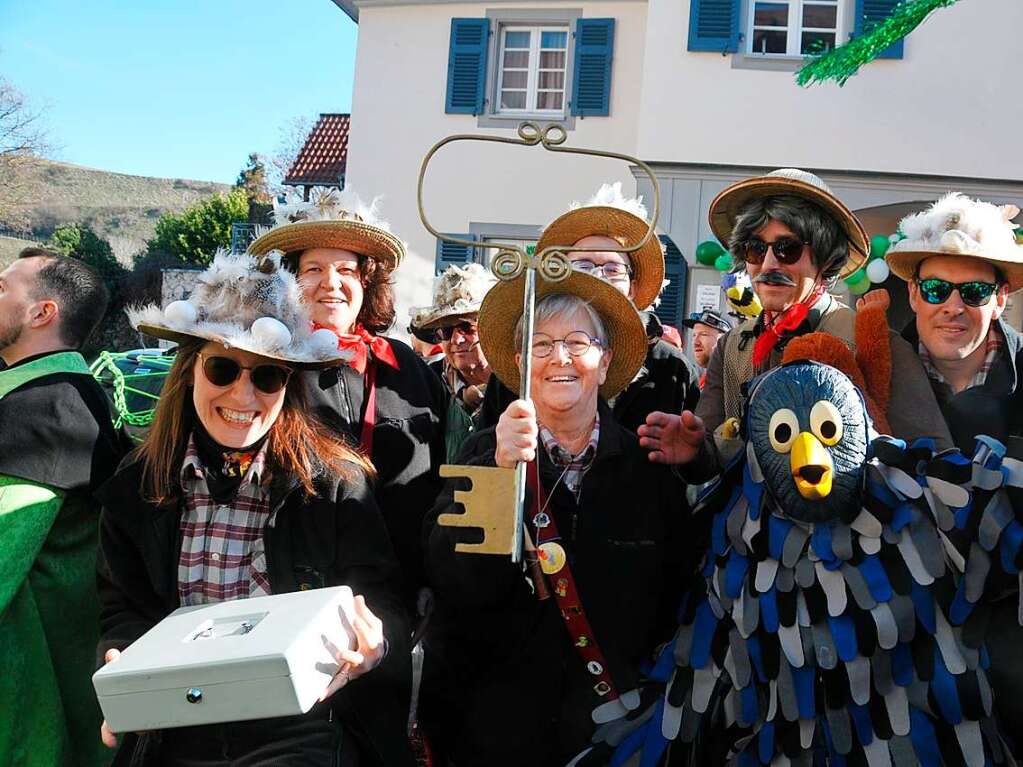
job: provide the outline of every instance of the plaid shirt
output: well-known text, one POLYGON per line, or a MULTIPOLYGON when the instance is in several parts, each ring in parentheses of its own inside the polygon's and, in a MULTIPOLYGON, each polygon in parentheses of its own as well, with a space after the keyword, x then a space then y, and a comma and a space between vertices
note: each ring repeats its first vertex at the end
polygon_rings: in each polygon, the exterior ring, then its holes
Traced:
POLYGON ((180 522, 182 541, 178 565, 178 591, 181 606, 204 604, 271 594, 264 547, 263 529, 271 520, 269 495, 260 485, 266 458, 266 443, 258 452, 242 481, 235 499, 231 505, 215 503, 209 491, 204 472, 194 441, 190 438, 181 472, 181 481, 184 492, 185 511, 180 522))
MULTIPOLYGON (((982 364, 970 382, 967 388, 971 388, 983 385, 998 356, 1004 344, 994 324, 989 327, 989 332, 985 341, 985 357, 982 364)), ((950 386, 947 381, 933 365, 931 356, 921 340, 918 346, 918 354, 927 375, 930 379, 945 386, 950 386)))
POLYGON ((566 486, 575 496, 578 501, 584 475, 592 463, 596 453, 599 437, 599 413, 595 420, 589 443, 576 455, 571 454, 560 446, 552 432, 541 424, 539 434, 544 448, 555 465, 564 469, 564 482, 566 486))

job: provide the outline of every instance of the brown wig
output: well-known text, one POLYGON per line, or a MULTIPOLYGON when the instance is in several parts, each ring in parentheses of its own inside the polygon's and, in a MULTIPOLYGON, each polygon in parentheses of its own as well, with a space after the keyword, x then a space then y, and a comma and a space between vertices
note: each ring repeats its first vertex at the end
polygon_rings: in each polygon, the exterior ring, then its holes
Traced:
MULTIPOLYGON (((267 466, 270 476, 295 476, 308 497, 314 494, 313 480, 318 475, 331 472, 344 479, 351 479, 360 469, 372 478, 376 472, 367 459, 311 416, 304 387, 293 377, 286 388, 282 409, 267 435, 267 466)), ((180 496, 179 475, 189 440, 197 419, 192 399, 192 378, 195 362, 206 341, 196 340, 180 344, 175 361, 167 375, 152 425, 143 443, 136 449, 135 454, 142 464, 142 497, 151 503, 164 505, 176 502, 180 496)))
MULTIPOLYGON (((392 270, 378 260, 357 253, 359 269, 364 292, 363 302, 356 321, 371 333, 378 334, 385 332, 393 325, 395 315, 392 274, 392 270)), ((284 266, 297 275, 302 251, 293 251, 286 254, 282 261, 284 266)))

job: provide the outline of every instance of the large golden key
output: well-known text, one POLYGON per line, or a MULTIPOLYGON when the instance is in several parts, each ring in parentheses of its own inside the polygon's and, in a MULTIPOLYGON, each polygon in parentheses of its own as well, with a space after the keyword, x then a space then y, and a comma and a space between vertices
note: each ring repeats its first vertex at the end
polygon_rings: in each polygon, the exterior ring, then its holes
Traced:
POLYGON ((464 513, 448 513, 439 515, 437 523, 443 526, 480 528, 484 535, 481 543, 456 543, 455 552, 461 552, 509 555, 514 551, 516 514, 516 473, 514 469, 478 466, 446 465, 439 466, 440 477, 466 477, 472 484, 470 491, 454 491, 454 501, 464 507, 464 513))

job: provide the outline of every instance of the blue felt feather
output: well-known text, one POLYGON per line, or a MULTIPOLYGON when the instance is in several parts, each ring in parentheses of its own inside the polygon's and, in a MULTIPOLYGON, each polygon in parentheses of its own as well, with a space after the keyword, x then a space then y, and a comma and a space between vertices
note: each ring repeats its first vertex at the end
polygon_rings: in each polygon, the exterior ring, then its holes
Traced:
POLYGON ((934 676, 932 682, 933 693, 941 714, 945 720, 951 724, 956 725, 962 723, 962 711, 954 678, 948 670, 939 650, 936 646, 933 651, 934 659, 934 676))
POLYGON ((926 714, 911 705, 910 710, 910 736, 913 747, 922 767, 942 767, 943 763, 941 758, 933 725, 926 714))
POLYGON ((873 727, 868 707, 865 705, 859 705, 854 702, 850 701, 848 707, 858 739, 862 745, 869 746, 874 739, 873 727))
POLYGON ((835 617, 829 615, 827 618, 829 626, 839 657, 844 662, 852 662, 857 656, 858 652, 854 624, 852 619, 847 615, 842 615, 835 617))
POLYGON ((826 563, 834 563, 838 561, 832 546, 832 526, 825 524, 817 524, 815 527, 811 537, 811 546, 814 551, 821 560, 826 563))
POLYGON ((878 557, 874 555, 868 555, 863 558, 858 568, 863 576, 874 599, 879 603, 888 602, 892 598, 893 592, 889 581, 882 564, 878 557))
POLYGON ((729 554, 725 572, 725 589, 726 593, 730 598, 735 599, 739 597, 749 564, 747 557, 739 553, 737 549, 733 548, 729 554))
POLYGON ((709 604, 705 601, 701 603, 697 609, 691 650, 689 660, 692 668, 703 668, 707 665, 709 658, 711 643, 717 623, 709 604))
POLYGON ((780 562, 782 559, 783 545, 793 525, 791 521, 786 520, 772 514, 768 516, 769 551, 769 555, 774 559, 780 562))
POLYGON ((909 645, 905 644, 897 644, 892 651, 891 660, 891 672, 893 681, 901 687, 907 687, 913 682, 914 676, 914 670, 912 654, 909 645))
POLYGON ((803 668, 792 668, 792 675, 800 718, 811 719, 816 716, 816 710, 814 684, 814 669, 805 665, 803 668))
POLYGON ((917 618, 926 631, 932 635, 936 632, 936 622, 933 596, 921 585, 913 581, 910 596, 914 606, 917 618))
POLYGON ((779 617, 777 605, 777 593, 776 586, 772 585, 770 589, 761 596, 759 602, 761 621, 764 629, 770 633, 774 633, 778 631, 779 625, 779 617))

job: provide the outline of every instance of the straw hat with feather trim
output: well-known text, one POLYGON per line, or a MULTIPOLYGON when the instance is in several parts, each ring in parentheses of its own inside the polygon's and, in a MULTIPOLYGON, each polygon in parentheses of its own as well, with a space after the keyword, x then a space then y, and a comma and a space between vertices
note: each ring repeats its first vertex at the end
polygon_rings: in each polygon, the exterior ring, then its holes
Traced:
POLYGON ((248 252, 257 256, 276 250, 291 254, 318 247, 343 249, 372 258, 393 269, 400 265, 406 252, 403 242, 389 231, 389 225, 378 217, 378 198, 368 205, 352 192, 327 189, 316 194, 308 203, 292 192, 284 204, 274 203, 275 226, 262 232, 249 246, 248 252))
MULTIPOLYGON (((589 236, 604 236, 615 240, 623 247, 632 246, 641 241, 648 229, 647 212, 641 198, 624 198, 621 189, 621 181, 614 184, 604 184, 593 198, 585 204, 575 203, 569 211, 556 219, 544 229, 536 246, 537 252, 554 245, 562 246, 568 253, 579 240, 589 236)), ((654 233, 642 248, 627 255, 632 265, 633 302, 638 310, 646 309, 656 300, 662 288, 665 272, 664 258, 660 240, 654 233)))
POLYGON ((195 340, 215 341, 229 348, 236 348, 303 368, 322 368, 348 361, 352 353, 339 351, 337 337, 328 329, 312 330, 312 325, 295 276, 281 265, 281 252, 275 252, 263 257, 218 252, 209 267, 199 276, 197 285, 188 299, 172 302, 164 309, 157 304, 128 308, 129 323, 141 333, 180 344, 195 340))
POLYGON ((1023 288, 1023 247, 1016 240, 1013 218, 1019 214, 1019 208, 1013 205, 999 206, 973 199, 954 192, 944 196, 925 211, 902 218, 898 228, 905 238, 891 246, 886 255, 886 260, 892 272, 908 283, 914 279, 918 265, 931 256, 952 256, 978 259, 988 262, 1005 276, 1010 294, 1023 288))
POLYGON ((793 195, 807 200, 821 207, 837 221, 849 240, 849 257, 839 276, 843 278, 853 273, 865 263, 870 252, 869 239, 862 225, 850 209, 841 202, 817 175, 797 169, 787 168, 773 171, 767 175, 750 178, 731 185, 718 194, 712 202, 709 211, 709 221, 711 229, 720 242, 728 244, 738 216, 746 205, 753 199, 785 195, 793 195))
MULTIPOLYGON (((605 381, 598 391, 604 399, 611 399, 631 383, 645 360, 648 343, 644 325, 636 309, 625 295, 599 278, 573 271, 565 280, 553 283, 538 278, 536 291, 537 299, 550 294, 572 294, 588 302, 601 317, 607 330, 612 357, 605 381)), ((497 377, 514 392, 519 392, 520 371, 516 361, 515 329, 523 311, 524 277, 512 281, 500 282, 491 289, 482 303, 478 322, 483 351, 497 377)))

